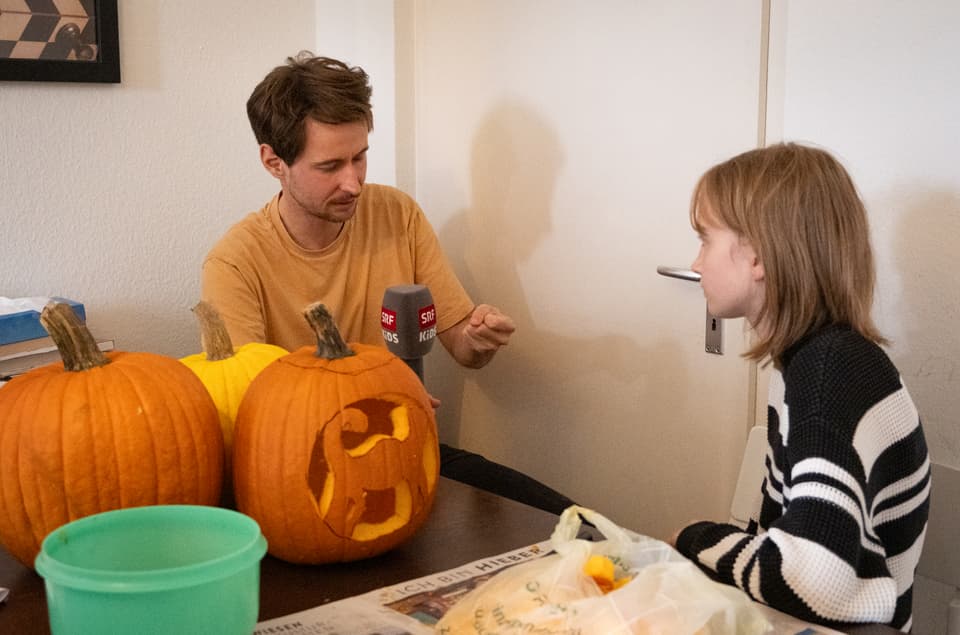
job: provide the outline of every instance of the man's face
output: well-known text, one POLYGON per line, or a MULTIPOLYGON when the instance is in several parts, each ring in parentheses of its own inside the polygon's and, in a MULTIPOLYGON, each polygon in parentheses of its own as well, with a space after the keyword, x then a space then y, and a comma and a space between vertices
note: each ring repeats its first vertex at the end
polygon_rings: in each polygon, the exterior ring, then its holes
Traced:
POLYGON ((358 198, 365 180, 367 163, 368 137, 367 123, 363 121, 341 124, 330 124, 320 123, 308 118, 305 122, 305 146, 300 155, 289 165, 280 160, 277 177, 281 183, 284 196, 289 197, 287 203, 293 206, 293 211, 331 222, 340 223, 350 219, 355 212, 358 198))

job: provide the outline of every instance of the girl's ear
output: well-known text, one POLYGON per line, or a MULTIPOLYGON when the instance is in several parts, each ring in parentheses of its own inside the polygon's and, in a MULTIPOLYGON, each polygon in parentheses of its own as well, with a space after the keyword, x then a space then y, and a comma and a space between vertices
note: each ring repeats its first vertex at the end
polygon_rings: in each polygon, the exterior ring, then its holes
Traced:
POLYGON ((753 279, 757 282, 764 280, 765 274, 764 267, 758 256, 754 253, 753 263, 751 268, 753 276, 753 279))
POLYGON ((751 271, 754 282, 758 282, 763 281, 765 277, 765 272, 763 264, 756 250, 750 245, 751 271))

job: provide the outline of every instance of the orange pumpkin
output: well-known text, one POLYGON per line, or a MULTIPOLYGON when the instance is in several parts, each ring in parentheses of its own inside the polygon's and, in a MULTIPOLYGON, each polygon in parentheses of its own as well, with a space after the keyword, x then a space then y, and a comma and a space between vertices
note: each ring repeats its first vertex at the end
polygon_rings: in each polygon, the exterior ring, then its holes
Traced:
POLYGON ((428 517, 434 499, 439 472, 439 450, 434 412, 422 383, 403 361, 382 347, 344 343, 327 310, 320 304, 314 304, 304 313, 318 336, 318 347, 303 347, 268 366, 253 380, 241 404, 236 420, 234 442, 234 487, 238 509, 259 522, 273 556, 292 562, 317 563, 355 560, 383 553, 411 537, 428 517))
POLYGON ((223 472, 223 442, 216 408, 200 380, 176 359, 155 354, 116 351, 104 354, 67 304, 50 304, 41 312, 41 321, 59 347, 64 363, 53 363, 16 377, 0 389, 0 521, 0 541, 13 556, 31 568, 44 537, 58 526, 81 517, 111 509, 173 503, 215 505, 219 499, 223 472))

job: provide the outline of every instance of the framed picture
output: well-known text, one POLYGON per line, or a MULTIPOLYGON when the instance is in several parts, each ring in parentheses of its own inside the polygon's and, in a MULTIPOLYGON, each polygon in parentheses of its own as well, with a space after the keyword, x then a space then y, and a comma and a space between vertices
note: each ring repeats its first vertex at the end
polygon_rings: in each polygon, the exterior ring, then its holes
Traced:
POLYGON ((117 0, 0 0, 0 80, 120 83, 117 0))

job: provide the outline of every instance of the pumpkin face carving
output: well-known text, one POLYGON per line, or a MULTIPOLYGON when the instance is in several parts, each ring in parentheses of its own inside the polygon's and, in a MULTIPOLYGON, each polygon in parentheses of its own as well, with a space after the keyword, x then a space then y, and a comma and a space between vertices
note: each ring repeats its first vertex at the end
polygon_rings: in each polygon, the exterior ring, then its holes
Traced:
POLYGON ((340 538, 363 542, 385 536, 407 525, 413 516, 414 492, 420 496, 434 489, 436 477, 435 455, 431 446, 437 442, 426 426, 409 424, 411 408, 414 412, 420 406, 401 395, 384 395, 378 398, 368 398, 349 404, 319 431, 312 450, 308 474, 308 483, 317 503, 317 512, 330 530, 340 538), (407 449, 408 445, 421 451, 413 452, 407 449), (381 469, 385 465, 391 465, 391 470, 381 469))
POLYGON ((354 560, 373 556, 395 547, 413 535, 426 519, 433 503, 439 471, 439 450, 434 413, 420 379, 398 358, 382 347, 350 344, 351 354, 333 359, 317 356, 317 349, 307 346, 286 356, 264 369, 252 382, 237 413, 234 444, 234 479, 237 508, 259 522, 273 556, 293 562, 314 563, 354 560))

